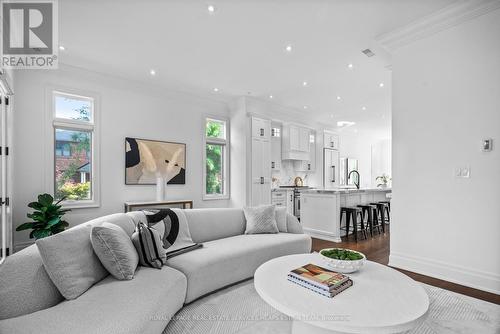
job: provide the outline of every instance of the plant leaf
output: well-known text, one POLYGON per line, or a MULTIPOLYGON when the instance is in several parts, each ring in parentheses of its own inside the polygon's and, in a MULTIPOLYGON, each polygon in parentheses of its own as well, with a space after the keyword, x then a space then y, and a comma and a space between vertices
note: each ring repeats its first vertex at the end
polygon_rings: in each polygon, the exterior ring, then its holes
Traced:
POLYGON ((42 230, 34 230, 33 232, 33 236, 37 239, 39 239, 47 237, 51 235, 52 234, 50 230, 40 229, 42 230))
POLYGON ((58 224, 59 222, 60 224, 60 219, 59 217, 55 217, 53 218, 49 221, 47 223, 47 227, 51 227, 58 224))
POLYGON ((53 197, 49 194, 45 193, 38 196, 38 201, 41 205, 46 206, 52 205, 53 201, 54 201, 53 197))
POLYGON ((28 207, 32 208, 36 210, 40 210, 43 206, 40 203, 36 202, 32 202, 28 204, 28 207))
POLYGON ((29 229, 33 228, 33 223, 31 222, 26 222, 28 223, 24 223, 20 225, 16 228, 16 231, 20 231, 29 229))

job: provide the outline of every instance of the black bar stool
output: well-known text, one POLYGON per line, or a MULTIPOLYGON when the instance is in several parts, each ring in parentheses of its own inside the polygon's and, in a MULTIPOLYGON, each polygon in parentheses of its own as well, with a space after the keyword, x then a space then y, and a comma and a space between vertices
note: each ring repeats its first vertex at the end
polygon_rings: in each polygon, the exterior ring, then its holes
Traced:
POLYGON ((368 204, 364 204, 362 205, 357 205, 357 207, 361 208, 362 220, 365 221, 365 216, 366 218, 366 222, 369 227, 370 231, 370 234, 373 238, 373 230, 375 226, 380 234, 380 225, 378 221, 377 211, 377 207, 374 205, 368 204))
POLYGON ((370 203, 371 205, 375 205, 377 209, 377 219, 380 215, 380 221, 382 228, 383 233, 385 233, 385 222, 386 220, 385 213, 387 205, 387 204, 380 202, 373 202, 375 203, 370 203))
POLYGON ((342 223, 342 218, 344 213, 346 213, 346 240, 348 237, 349 232, 350 228, 350 223, 352 218, 353 226, 353 232, 355 239, 356 243, 357 241, 358 225, 358 214, 361 219, 361 229, 363 232, 365 239, 367 239, 366 229, 363 221, 362 212, 360 208, 356 207, 341 207, 340 218, 340 223, 342 223))
POLYGON ((386 204, 385 210, 387 215, 386 216, 386 220, 388 224, 390 221, 390 210, 391 208, 390 201, 380 201, 380 203, 382 203, 386 204))

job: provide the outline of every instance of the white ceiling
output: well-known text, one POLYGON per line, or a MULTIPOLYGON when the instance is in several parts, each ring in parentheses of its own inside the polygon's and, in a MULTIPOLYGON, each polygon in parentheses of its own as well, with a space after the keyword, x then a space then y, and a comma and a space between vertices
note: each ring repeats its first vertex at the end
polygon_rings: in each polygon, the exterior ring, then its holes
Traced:
POLYGON ((187 92, 215 99, 228 101, 238 96, 250 94, 255 97, 268 100, 272 94, 274 103, 295 108, 307 113, 318 122, 334 123, 339 120, 355 121, 360 126, 390 130, 391 90, 391 73, 386 67, 390 62, 390 56, 374 43, 375 36, 406 24, 450 4, 454 0, 366 0, 240 1, 236 0, 192 1, 187 0, 169 1, 140 0, 132 1, 59 0, 59 29, 60 43, 67 49, 59 54, 61 62, 123 77, 155 84, 170 90, 187 92), (369 59, 360 52, 369 47, 377 54, 369 59), (206 8, 211 3, 217 9, 211 15, 206 8), (289 54, 284 49, 289 43, 294 47, 289 54), (157 75, 153 77, 149 74, 150 69, 155 69, 157 75), (348 69, 348 63, 353 63, 353 69, 348 69), (303 80, 309 82, 305 88, 302 84, 303 80), (378 87, 382 81, 385 87, 378 87), (213 92, 215 86, 220 92, 213 92))

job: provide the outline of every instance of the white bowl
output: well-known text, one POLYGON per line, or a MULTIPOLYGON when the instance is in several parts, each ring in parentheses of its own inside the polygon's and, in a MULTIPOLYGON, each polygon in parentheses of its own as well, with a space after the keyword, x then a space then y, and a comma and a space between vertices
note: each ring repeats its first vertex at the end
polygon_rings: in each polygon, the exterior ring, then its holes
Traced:
POLYGON ((323 251, 327 250, 340 249, 344 248, 326 248, 319 250, 319 254, 322 260, 325 262, 326 266, 334 271, 342 273, 352 273, 358 271, 364 264, 366 260, 366 256, 362 253, 354 250, 346 249, 359 254, 364 258, 357 260, 339 260, 330 258, 325 256, 320 253, 323 251))

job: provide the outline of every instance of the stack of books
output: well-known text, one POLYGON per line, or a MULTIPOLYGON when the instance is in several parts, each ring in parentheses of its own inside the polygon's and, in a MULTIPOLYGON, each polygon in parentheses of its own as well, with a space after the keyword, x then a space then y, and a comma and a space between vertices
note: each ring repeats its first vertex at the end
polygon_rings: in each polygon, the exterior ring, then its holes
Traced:
POLYGON ((288 275, 288 280, 301 286, 320 294, 331 298, 353 285, 352 281, 349 277, 339 273, 331 271, 313 264, 308 264, 293 270, 288 275))

